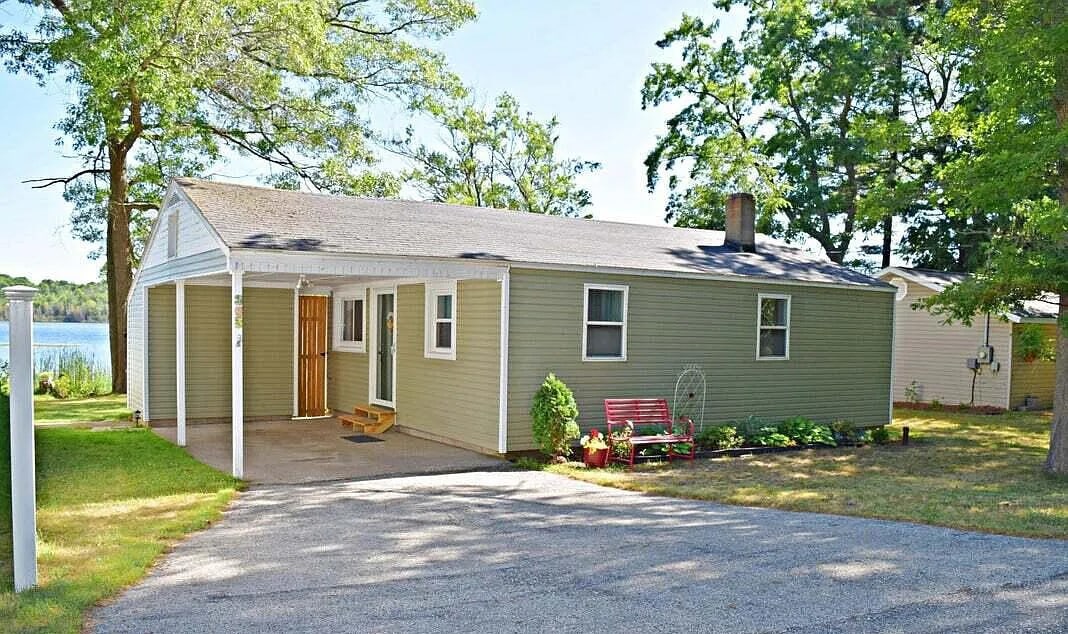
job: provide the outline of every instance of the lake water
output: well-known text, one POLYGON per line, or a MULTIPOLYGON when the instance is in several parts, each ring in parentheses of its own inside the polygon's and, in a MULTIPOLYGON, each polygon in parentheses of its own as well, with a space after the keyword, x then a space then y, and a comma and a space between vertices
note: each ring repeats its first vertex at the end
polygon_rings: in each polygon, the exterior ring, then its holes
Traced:
MULTIPOLYGON (((101 366, 110 371, 110 359, 108 325, 104 323, 49 323, 39 322, 34 324, 34 344, 36 357, 40 359, 58 350, 71 349, 79 349, 89 355, 101 366)), ((9 357, 9 324, 5 321, 0 321, 0 361, 7 361, 9 357)))

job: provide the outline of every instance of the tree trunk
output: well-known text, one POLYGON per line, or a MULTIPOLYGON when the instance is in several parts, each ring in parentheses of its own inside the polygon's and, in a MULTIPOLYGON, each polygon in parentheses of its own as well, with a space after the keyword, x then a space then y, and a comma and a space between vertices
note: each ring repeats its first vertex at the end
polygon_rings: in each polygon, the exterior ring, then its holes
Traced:
POLYGON ((126 171, 126 160, 127 152, 119 141, 108 141, 109 172, 109 192, 106 237, 106 271, 112 380, 112 392, 124 394, 127 390, 126 377, 127 363, 127 323, 126 318, 127 298, 132 282, 132 248, 129 207, 127 206, 128 186, 126 171))
POLYGON ((1065 326, 1068 325, 1068 294, 1062 294, 1060 298, 1059 321, 1057 332, 1054 403, 1053 417, 1051 423, 1050 445, 1046 465, 1047 471, 1060 474, 1068 474, 1068 333, 1065 326))
POLYGON ((882 224, 882 241, 881 268, 888 268, 891 264, 891 254, 893 243, 893 221, 894 215, 888 212, 883 219, 882 224))

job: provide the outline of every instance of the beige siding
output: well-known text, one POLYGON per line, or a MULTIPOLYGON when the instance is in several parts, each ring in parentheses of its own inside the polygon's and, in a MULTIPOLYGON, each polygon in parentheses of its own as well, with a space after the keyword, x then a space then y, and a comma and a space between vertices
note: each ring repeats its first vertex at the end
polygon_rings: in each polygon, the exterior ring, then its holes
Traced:
MULTIPOLYGON (((339 411, 351 412, 354 406, 368 403, 369 385, 368 381, 369 359, 367 354, 333 350, 333 301, 331 301, 330 317, 331 349, 328 356, 328 408, 339 411)), ((370 324, 368 315, 365 340, 370 337, 370 324)), ((370 304, 365 291, 365 313, 369 310, 370 304)))
POLYGON ((398 343, 397 374, 397 424, 493 452, 497 451, 499 412, 499 336, 500 284, 495 281, 460 280, 457 289, 457 354, 455 360, 429 359, 424 357, 424 286, 420 284, 398 287, 397 333, 398 343))
MULTIPOLYGON (((292 411, 292 292, 285 289, 245 288, 244 372, 246 416, 289 416, 292 411)), ((231 406, 230 341, 230 293, 228 287, 186 285, 187 416, 191 419, 225 417, 230 415, 231 406)), ((173 419, 176 415, 175 386, 175 292, 172 284, 149 289, 149 322, 150 414, 153 419, 173 419)))
MULTIPOLYGON (((941 323, 943 319, 924 310, 915 310, 910 306, 916 301, 933 295, 933 291, 908 281, 908 291, 904 298, 895 302, 895 322, 894 401, 907 401, 905 390, 915 381, 919 400, 925 402, 938 401, 945 404, 971 403, 972 371, 965 366, 966 359, 976 356, 978 347, 984 342, 985 317, 977 317, 971 326, 941 323)), ((1011 346, 1011 325, 996 318, 990 318, 990 344, 994 349, 994 359, 1001 363, 1001 370, 994 374, 986 365, 975 381, 975 404, 1007 407, 1011 366, 1008 356, 1011 346)))
MULTIPOLYGON (((1027 362, 1022 359, 1016 351, 1018 347, 1014 346, 1011 387, 1009 407, 1015 407, 1023 404, 1025 396, 1034 396, 1038 398, 1040 406, 1044 408, 1051 408, 1055 384, 1055 361, 1041 361, 1027 362)), ((1043 329, 1048 337, 1056 338, 1056 324, 1043 324, 1038 326, 1043 329)), ((1014 342, 1020 331, 1021 324, 1016 324, 1013 329, 1014 342)))
POLYGON ((673 397, 676 378, 684 365, 697 363, 707 375, 706 422, 730 421, 752 414, 775 419, 801 414, 820 420, 848 419, 860 424, 883 424, 889 420, 892 293, 828 288, 512 269, 511 277, 508 451, 532 449, 529 411, 533 394, 549 371, 555 372, 575 391, 583 427, 602 425, 604 397, 673 397), (628 358, 626 362, 582 362, 581 357, 583 283, 629 284, 628 358), (758 292, 791 294, 792 299, 789 361, 756 361, 757 301, 758 292))

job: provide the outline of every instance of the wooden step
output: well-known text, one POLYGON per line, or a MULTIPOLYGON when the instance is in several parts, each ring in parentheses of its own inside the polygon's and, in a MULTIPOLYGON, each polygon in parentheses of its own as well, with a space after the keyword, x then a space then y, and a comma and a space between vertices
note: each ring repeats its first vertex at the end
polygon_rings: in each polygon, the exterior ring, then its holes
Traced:
MULTIPOLYGON (((377 434, 382 433, 392 427, 395 421, 395 412, 389 411, 379 412, 379 416, 374 417, 355 414, 351 415, 347 414, 341 414, 336 417, 342 425, 347 425, 352 427, 353 431, 371 434, 377 434)), ((366 408, 362 411, 366 412, 366 408)))
POLYGON ((358 405, 354 407, 354 416, 370 419, 385 424, 392 425, 396 418, 396 414, 395 410, 383 407, 372 405, 358 405))

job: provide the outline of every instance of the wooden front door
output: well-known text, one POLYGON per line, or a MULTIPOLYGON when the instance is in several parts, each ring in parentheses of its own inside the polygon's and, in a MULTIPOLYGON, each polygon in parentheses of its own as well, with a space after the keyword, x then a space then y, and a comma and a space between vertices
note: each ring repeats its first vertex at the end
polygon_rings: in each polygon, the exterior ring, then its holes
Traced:
POLYGON ((328 296, 300 296, 299 301, 298 384, 298 416, 303 417, 325 416, 327 412, 326 397, 327 345, 328 341, 327 322, 328 296))

